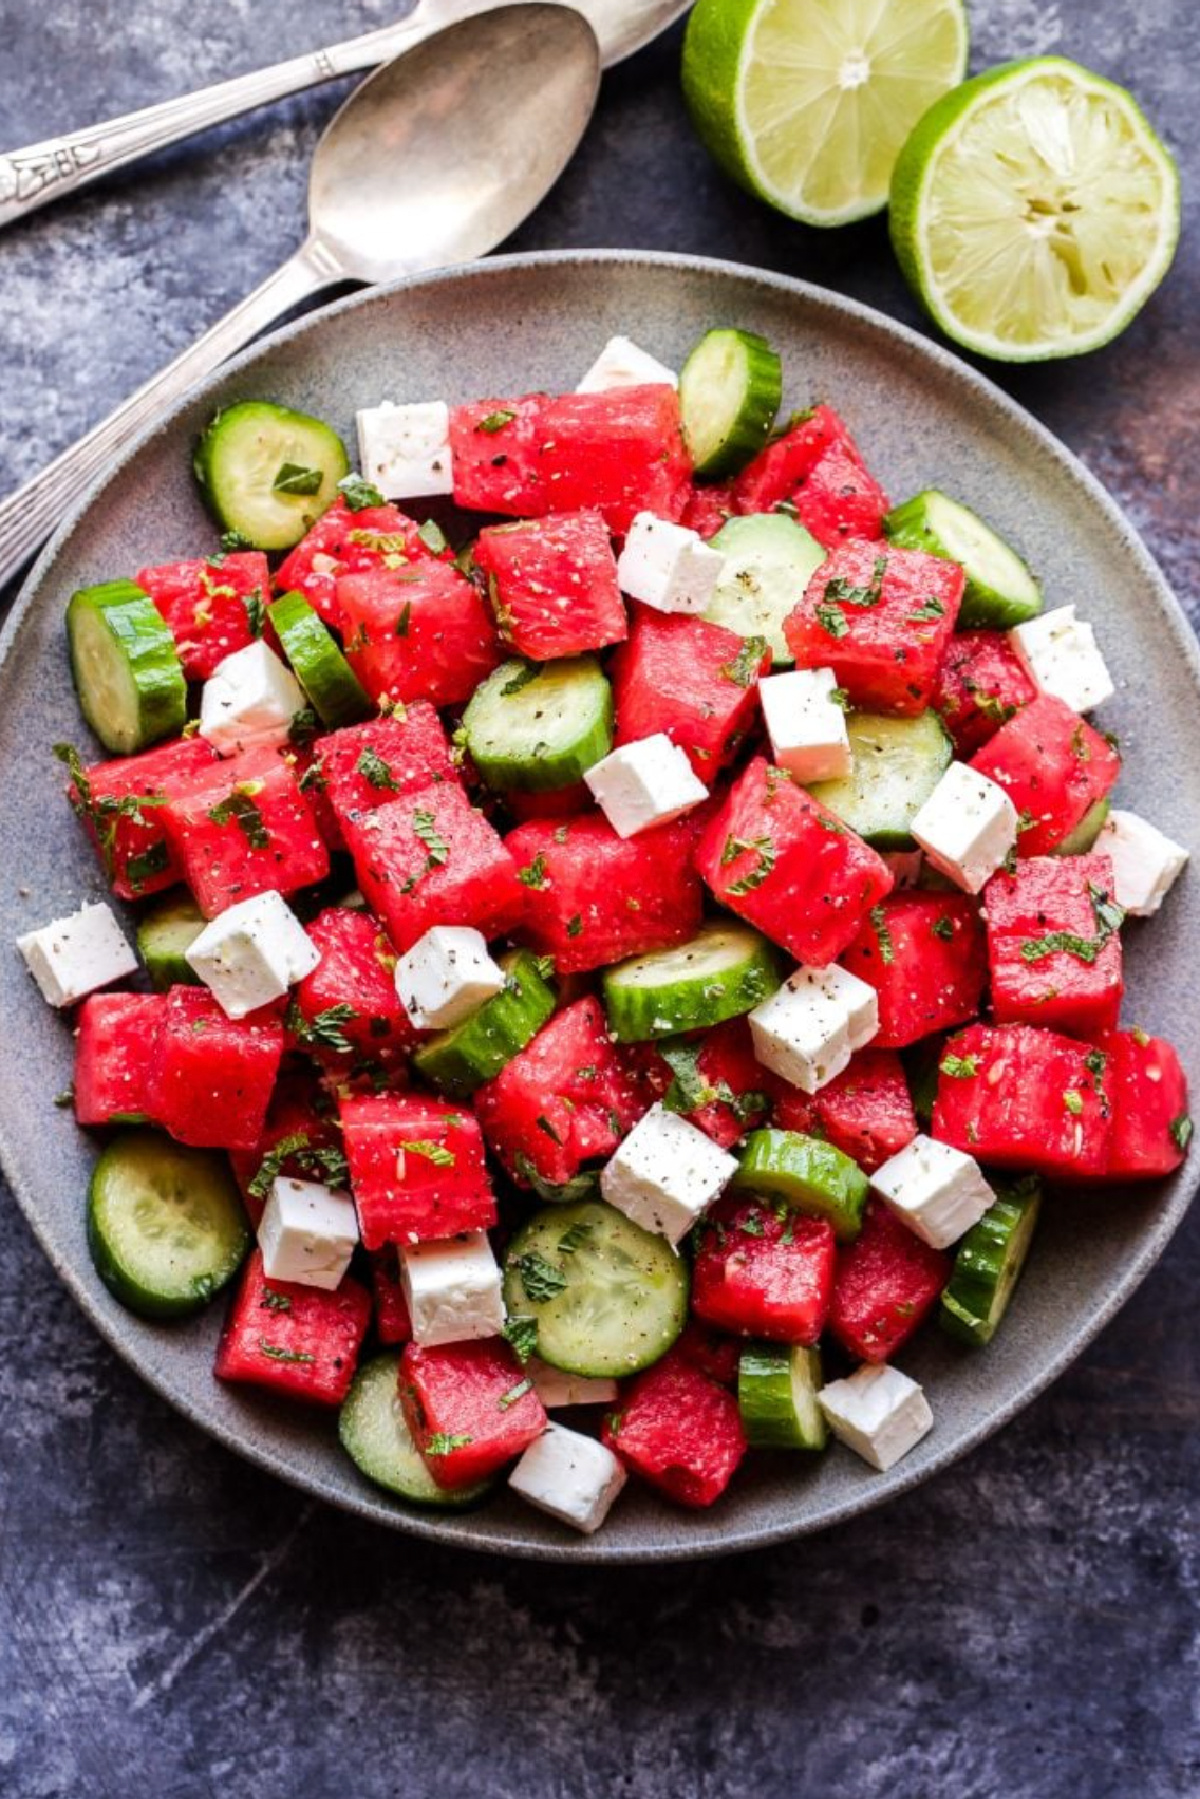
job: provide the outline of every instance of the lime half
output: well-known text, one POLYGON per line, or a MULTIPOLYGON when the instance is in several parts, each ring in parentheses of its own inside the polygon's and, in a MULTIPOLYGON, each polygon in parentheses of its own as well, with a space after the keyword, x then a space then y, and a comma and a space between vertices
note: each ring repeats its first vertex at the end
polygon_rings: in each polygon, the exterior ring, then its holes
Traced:
POLYGON ((682 72, 684 93, 698 133, 710 152, 735 180, 782 212, 812 225, 835 226, 878 212, 885 206, 894 162, 911 129, 937 98, 963 79, 969 36, 962 0, 697 0, 687 27, 682 72))
POLYGON ((1128 324, 1164 276, 1172 260, 1179 231, 1179 181, 1171 157, 1128 92, 1064 58, 1044 57, 1003 65, 973 79, 937 102, 916 127, 900 154, 892 181, 890 230, 904 274, 944 333, 968 349, 1005 361, 1035 361, 1077 355, 1109 342, 1128 324))

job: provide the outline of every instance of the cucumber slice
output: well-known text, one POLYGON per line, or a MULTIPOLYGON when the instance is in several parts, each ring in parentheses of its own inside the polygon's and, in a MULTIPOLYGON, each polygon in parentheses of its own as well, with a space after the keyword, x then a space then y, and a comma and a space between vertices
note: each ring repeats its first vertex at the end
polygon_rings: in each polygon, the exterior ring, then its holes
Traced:
POLYGON ((1085 854, 1093 848, 1107 819, 1110 809, 1110 800, 1106 797, 1094 801, 1077 826, 1051 853, 1056 855, 1067 856, 1085 854))
POLYGON ((613 739, 613 703, 611 687, 596 658, 587 655, 538 665, 514 659, 500 666, 476 689, 462 717, 468 751, 483 780, 496 791, 550 792, 578 782, 589 767, 609 753, 613 739))
POLYGON ((536 1351, 542 1360, 567 1373, 598 1377, 628 1376, 658 1360, 679 1336, 686 1320, 689 1284, 686 1267, 663 1238, 646 1231, 606 1204, 598 1201, 552 1206, 536 1213, 514 1237, 505 1256, 504 1299, 510 1317, 533 1317, 538 1324, 536 1351))
POLYGON ((358 1369, 339 1413, 338 1430, 341 1443, 362 1474, 379 1486, 414 1504, 440 1508, 461 1508, 477 1502, 490 1491, 493 1483, 487 1480, 452 1492, 437 1486, 412 1438, 398 1396, 399 1351, 377 1355, 358 1369))
POLYGON ((192 465, 208 506, 222 531, 237 531, 245 547, 275 552, 293 547, 337 497, 338 483, 350 470, 349 458, 339 437, 328 425, 310 416, 270 402, 244 400, 215 415, 198 442, 192 465))
POLYGON ((268 606, 268 615, 290 665, 324 726, 335 728, 364 720, 375 710, 330 631, 300 592, 287 592, 268 606))
POLYGON ((89 1246, 98 1274, 117 1299, 135 1313, 148 1318, 177 1318, 200 1310, 237 1272, 252 1241, 238 1189, 223 1155, 184 1147, 157 1133, 143 1130, 121 1133, 106 1147, 95 1167, 90 1187, 87 1225, 89 1246))
POLYGON ((933 488, 894 508, 884 519, 884 531, 890 541, 902 548, 921 550, 962 565, 966 580, 957 627, 1009 628, 1037 615, 1043 607, 1040 586, 1025 562, 973 510, 933 488))
POLYGON ((680 374, 679 389, 681 424, 697 476, 715 478, 736 473, 765 445, 782 398, 782 366, 780 357, 761 335, 733 328, 717 328, 707 331, 687 357, 680 374))
POLYGON ((750 1132, 739 1158, 739 1166, 730 1185, 782 1199, 787 1205, 830 1221, 840 1241, 852 1241, 859 1233, 870 1182, 853 1160, 828 1142, 791 1131, 767 1128, 750 1132))
POLYGON ((199 978, 186 959, 186 952, 204 927, 206 920, 190 896, 169 897, 138 922, 136 934, 138 952, 145 965, 155 992, 164 992, 176 984, 198 984, 199 978))
POLYGON ((710 540, 711 546, 723 552, 727 559, 704 617, 745 637, 762 636, 771 648, 775 670, 792 665, 793 657, 783 632, 784 621, 803 596, 813 572, 826 559, 826 551, 809 532, 783 513, 732 518, 710 540))
POLYGON ((187 713, 186 681, 171 631, 147 594, 131 581, 121 580, 75 591, 67 608, 67 627, 73 675, 82 712, 101 743, 114 752, 125 756, 184 729, 187 713))
POLYGON ((820 1353, 817 1347, 760 1345, 747 1346, 739 1356, 737 1390, 738 1406, 747 1441, 752 1447, 822 1451, 827 1443, 827 1425, 816 1397, 823 1383, 820 1353))
POLYGON ((945 1032, 924 1038, 900 1051, 906 1081, 917 1122, 923 1131, 930 1132, 939 1081, 940 1066, 946 1037, 945 1032))
POLYGON ((977 1346, 990 1342, 1006 1312, 1029 1249, 1041 1204, 1041 1188, 1036 1178, 1031 1177, 998 1187, 996 1202, 966 1235, 958 1249, 950 1281, 942 1294, 939 1318, 943 1330, 959 1339, 977 1346))
POLYGON ((672 949, 641 954, 603 970, 602 992, 610 1030, 622 1042, 647 1041, 713 1025, 745 1013, 777 990, 784 978, 779 956, 773 945, 749 926, 724 921, 703 926, 689 942, 672 949))
POLYGON ((541 975, 536 958, 526 950, 514 950, 498 958, 506 977, 505 987, 464 1020, 421 1043, 412 1056, 414 1070, 452 1098, 466 1099, 485 1081, 495 1076, 539 1031, 555 1010, 555 990, 541 975))
POLYGON ((849 775, 811 784, 810 792, 868 843, 880 850, 910 850, 917 847, 911 835, 911 821, 933 791, 953 756, 953 746, 938 715, 931 709, 913 718, 896 718, 863 713, 852 713, 846 721, 853 763, 849 775))

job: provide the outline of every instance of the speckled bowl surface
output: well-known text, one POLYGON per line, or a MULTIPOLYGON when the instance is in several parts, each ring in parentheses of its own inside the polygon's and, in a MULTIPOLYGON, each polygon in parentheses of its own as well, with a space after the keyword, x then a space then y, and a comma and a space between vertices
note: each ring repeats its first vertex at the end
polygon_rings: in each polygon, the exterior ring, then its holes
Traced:
MULTIPOLYGON (((0 1153, 18 1199, 47 1254, 103 1336, 194 1423, 253 1461, 328 1501, 412 1533, 468 1547, 563 1560, 641 1561, 706 1556, 809 1532, 890 1499, 979 1443, 1054 1378, 1130 1295, 1175 1231, 1195 1188, 1193 1171, 1132 1192, 1082 1192, 1053 1199, 1005 1327, 987 1351, 966 1353, 929 1328, 900 1362, 925 1384, 937 1420, 933 1432, 887 1476, 838 1448, 823 1458, 753 1456, 726 1498, 708 1513, 683 1514, 631 1484, 599 1536, 580 1540, 503 1493, 482 1510, 448 1516, 406 1509, 364 1481, 338 1447, 333 1419, 213 1381, 210 1365, 224 1307, 182 1325, 150 1326, 121 1309, 94 1276, 85 1242, 85 1199, 95 1145, 52 1100, 71 1081, 71 1027, 43 1004, 12 946, 15 935, 104 893, 97 866, 64 801, 52 743, 88 740, 72 692, 62 619, 72 589, 210 547, 215 537, 189 476, 189 444, 215 406, 259 395, 327 417, 352 444, 354 409, 383 398, 470 397, 573 386, 608 336, 623 331, 675 366, 705 327, 728 322, 764 333, 785 357, 785 409, 825 397, 842 410, 876 474, 895 497, 937 484, 979 508, 1042 574, 1050 604, 1075 600, 1097 628, 1119 690, 1099 721, 1120 734, 1126 758, 1121 794, 1185 844, 1200 819, 1200 658, 1183 616, 1138 537, 1081 464, 1020 408, 954 357, 875 312, 798 282, 699 259, 590 252, 493 260, 340 303, 263 343, 208 383, 130 452, 95 493, 64 497, 65 524, 35 570, 0 638, 0 938, 0 1013, 6 1026, 0 1069, 0 1153)), ((1200 885, 1186 878, 1157 920, 1127 929, 1127 1015, 1173 1038, 1193 1074, 1200 1065, 1194 946, 1200 941, 1200 885)))

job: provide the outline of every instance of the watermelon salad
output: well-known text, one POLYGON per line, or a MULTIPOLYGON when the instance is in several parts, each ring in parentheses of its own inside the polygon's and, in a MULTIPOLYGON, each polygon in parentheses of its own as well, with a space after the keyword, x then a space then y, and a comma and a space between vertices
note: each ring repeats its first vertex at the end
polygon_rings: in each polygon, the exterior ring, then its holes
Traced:
POLYGON ((124 911, 100 902, 26 932, 18 946, 43 995, 75 1025, 74 1119, 100 1136, 86 1219, 97 1275, 135 1313, 168 1322, 231 1292, 214 1375, 338 1414, 340 1442, 366 1478, 414 1506, 473 1505, 499 1484, 578 1531, 599 1527, 630 1474, 684 1508, 715 1504, 756 1450, 786 1451, 807 1469, 830 1437, 886 1470, 935 1427, 929 1396, 898 1364, 915 1333, 932 1323, 978 1354, 1002 1325, 1044 1204, 1072 1208, 1091 1185, 1162 1179, 1181 1164, 1192 1129, 1175 1051, 1121 1015, 1124 921, 1156 912, 1187 856, 1152 823, 1113 805, 1121 752, 1090 715, 1113 691, 1092 627, 1068 604, 1048 609, 1026 562, 968 507, 934 488, 892 505, 837 410, 823 402, 781 420, 781 361, 756 334, 721 327, 705 334, 679 373, 615 338, 574 392, 376 406, 358 414, 361 473, 325 423, 267 401, 243 400, 211 420, 194 462, 221 546, 74 593, 66 622, 80 709, 106 754, 56 745, 67 797, 124 911))

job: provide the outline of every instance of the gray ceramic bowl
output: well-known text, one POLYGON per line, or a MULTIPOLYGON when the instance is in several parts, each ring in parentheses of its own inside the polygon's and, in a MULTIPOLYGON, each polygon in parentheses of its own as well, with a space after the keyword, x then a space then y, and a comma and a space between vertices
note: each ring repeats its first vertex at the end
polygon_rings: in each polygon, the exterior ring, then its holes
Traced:
MULTIPOLYGON (((94 1277, 85 1243, 84 1205, 94 1145, 52 1101, 71 1079, 71 1031, 38 997, 11 945, 16 934, 102 893, 96 863, 68 813, 50 747, 58 738, 86 741, 67 666, 62 619, 72 589, 204 548, 215 540, 189 477, 189 443, 217 404, 265 395, 324 416, 352 442, 354 408, 382 398, 469 397, 573 386, 608 335, 624 331, 675 365, 705 327, 729 322, 764 333, 784 355, 787 404, 825 396, 839 407, 893 496, 938 484, 979 508, 1043 575, 1051 602, 1076 601, 1097 626, 1119 688, 1101 723, 1120 732, 1126 755, 1123 794, 1184 843, 1200 815, 1200 661, 1188 627, 1147 552, 1099 486, 1042 427, 957 359, 876 313, 797 282, 694 259, 585 253, 496 260, 339 304, 245 355, 132 449, 99 490, 75 506, 6 624, 0 678, 0 833, 6 859, 0 907, 0 1003, 8 1050, 0 1070, 0 1153, 18 1199, 48 1255, 100 1332, 153 1386, 203 1429, 261 1466, 336 1504, 412 1533, 470 1547, 565 1560, 639 1561, 705 1556, 809 1532, 890 1499, 980 1442, 1051 1381, 1136 1288, 1178 1225, 1194 1189, 1192 1173, 1130 1193, 1082 1192, 1053 1200, 1005 1328, 986 1352, 964 1353, 929 1329, 901 1363, 927 1385, 937 1427, 886 1477, 838 1448, 822 1459, 754 1457, 724 1501, 706 1514, 682 1514, 631 1486, 598 1537, 580 1541, 504 1494, 482 1511, 449 1517, 406 1510, 364 1482, 338 1448, 331 1420, 215 1383, 209 1371, 222 1308, 181 1326, 148 1326, 122 1310, 94 1277)), ((1157 921, 1128 931, 1129 1017, 1170 1035, 1193 1070, 1200 1065, 1200 1016, 1194 1002, 1194 946, 1200 939, 1200 887, 1185 880, 1157 921)))

